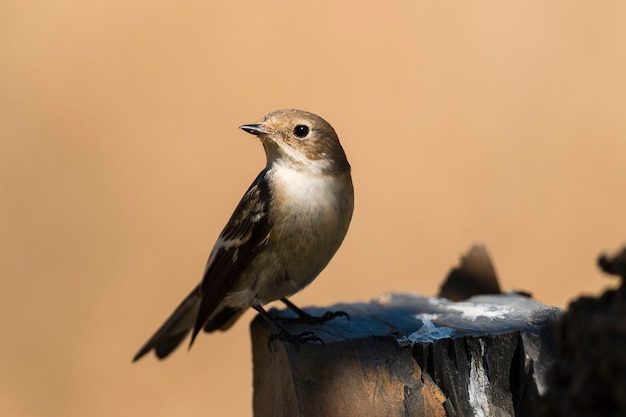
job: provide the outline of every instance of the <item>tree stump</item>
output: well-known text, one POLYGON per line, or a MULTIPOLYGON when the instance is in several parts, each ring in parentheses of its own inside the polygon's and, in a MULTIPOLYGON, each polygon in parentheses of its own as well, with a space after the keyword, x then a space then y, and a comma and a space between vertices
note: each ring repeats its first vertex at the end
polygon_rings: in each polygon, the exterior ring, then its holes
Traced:
MULTIPOLYGON (((345 311, 351 320, 341 317, 318 325, 282 324, 292 335, 311 330, 325 343, 306 343, 297 345, 278 339, 268 342, 275 329, 259 316, 251 323, 254 363, 254 416, 271 417, 414 416, 532 416, 532 407, 544 390, 545 373, 555 359, 553 325, 561 313, 560 309, 543 305, 527 297, 515 294, 476 296, 462 302, 404 294, 387 294, 369 303, 335 305, 330 309, 345 311)), ((273 317, 291 317, 291 312, 271 310, 273 317)), ((308 314, 321 315, 327 310, 318 308, 307 308, 308 314)))

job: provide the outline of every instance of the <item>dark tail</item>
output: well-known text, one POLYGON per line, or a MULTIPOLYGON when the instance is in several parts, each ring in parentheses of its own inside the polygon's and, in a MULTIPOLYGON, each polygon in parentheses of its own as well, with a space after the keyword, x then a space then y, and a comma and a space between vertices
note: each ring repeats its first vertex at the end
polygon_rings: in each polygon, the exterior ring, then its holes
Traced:
POLYGON ((166 321, 146 343, 133 358, 133 362, 138 360, 153 349, 160 360, 164 358, 177 348, 194 326, 198 313, 201 298, 199 288, 197 286, 183 301, 166 321))

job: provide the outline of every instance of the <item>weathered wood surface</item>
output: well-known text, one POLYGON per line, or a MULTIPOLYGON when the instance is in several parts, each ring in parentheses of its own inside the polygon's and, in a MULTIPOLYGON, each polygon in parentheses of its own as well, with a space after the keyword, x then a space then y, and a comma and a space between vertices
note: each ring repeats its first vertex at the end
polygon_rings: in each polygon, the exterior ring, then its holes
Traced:
MULTIPOLYGON (((284 322, 284 326, 293 334, 312 330, 326 345, 310 343, 297 346, 281 340, 268 341, 274 329, 258 316, 251 325, 254 360, 254 416, 259 417, 304 416, 309 417, 376 416, 531 416, 531 408, 543 390, 545 374, 554 357, 553 324, 560 313, 559 309, 546 306, 526 297, 514 294, 479 296, 457 303, 439 298, 429 298, 406 294, 384 295, 371 303, 331 306, 330 310, 342 310, 350 314, 350 321, 340 318, 318 325, 298 325, 284 322)), ((327 309, 308 308, 308 314, 322 315, 327 309)), ((271 310, 274 316, 291 316, 291 312, 271 310)))
POLYGON ((597 297, 584 296, 572 301, 566 314, 562 317, 556 330, 557 356, 555 365, 548 376, 548 390, 540 402, 537 417, 626 417, 626 247, 613 256, 602 255, 598 261, 601 269, 608 274, 620 276, 622 280, 618 288, 608 290, 597 297))

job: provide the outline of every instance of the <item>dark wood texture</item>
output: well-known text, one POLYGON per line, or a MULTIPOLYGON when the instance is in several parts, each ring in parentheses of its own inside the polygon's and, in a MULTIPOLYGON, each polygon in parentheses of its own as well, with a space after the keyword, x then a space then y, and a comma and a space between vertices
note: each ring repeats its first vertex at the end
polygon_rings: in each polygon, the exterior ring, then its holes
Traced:
POLYGON ((626 247, 613 255, 602 255, 598 260, 600 268, 608 274, 621 277, 621 282, 617 288, 607 290, 598 297, 583 296, 573 301, 561 319, 556 330, 557 354, 555 365, 549 375, 547 393, 542 397, 536 417, 626 417, 626 247))
MULTIPOLYGON (((350 321, 340 317, 320 325, 282 324, 293 334, 312 330, 326 344, 310 343, 297 345, 281 340, 268 341, 275 329, 258 316, 251 325, 254 359, 254 415, 258 417, 277 416, 336 417, 347 416, 531 416, 532 406, 544 388, 545 372, 553 360, 554 350, 552 327, 561 311, 519 295, 478 296, 463 302, 405 294, 384 295, 369 304, 332 305, 331 310, 342 310, 350 314, 350 321)), ((292 317, 291 312, 271 310, 274 317, 292 317)), ((309 314, 322 315, 326 309, 307 308, 309 314)))
POLYGON ((473 245, 466 254, 462 256, 459 265, 451 269, 440 289, 439 296, 455 301, 461 301, 469 298, 475 295, 496 294, 500 294, 501 291, 495 269, 484 245, 473 245))

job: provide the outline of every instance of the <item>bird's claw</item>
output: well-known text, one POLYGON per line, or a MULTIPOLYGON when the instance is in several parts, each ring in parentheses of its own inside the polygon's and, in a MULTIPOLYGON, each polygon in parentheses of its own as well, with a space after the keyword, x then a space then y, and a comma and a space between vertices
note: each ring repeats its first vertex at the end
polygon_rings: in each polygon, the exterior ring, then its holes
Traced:
POLYGON ((296 335, 291 334, 285 331, 283 331, 277 334, 271 334, 268 341, 268 348, 273 340, 281 340, 286 341, 295 345, 299 347, 300 344, 312 342, 313 343, 319 343, 324 346, 325 344, 323 340, 315 335, 313 331, 307 331, 300 333, 296 335))
POLYGON ((281 317, 280 320, 291 323, 304 324, 320 324, 334 319, 338 317, 345 317, 350 322, 350 317, 347 312, 341 311, 326 311, 323 315, 319 316, 314 316, 307 313, 298 317, 294 318, 290 317, 281 317))
POLYGON ((341 311, 339 310, 337 311, 328 311, 324 313, 324 315, 320 317, 322 323, 323 322, 328 321, 338 317, 345 317, 349 323, 350 320, 350 316, 345 311, 341 311))

